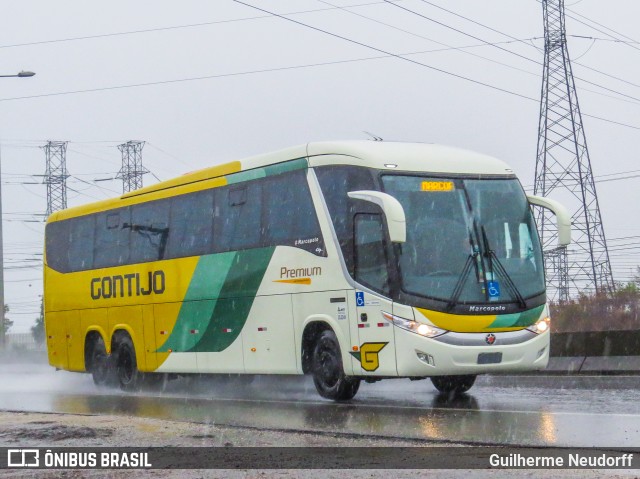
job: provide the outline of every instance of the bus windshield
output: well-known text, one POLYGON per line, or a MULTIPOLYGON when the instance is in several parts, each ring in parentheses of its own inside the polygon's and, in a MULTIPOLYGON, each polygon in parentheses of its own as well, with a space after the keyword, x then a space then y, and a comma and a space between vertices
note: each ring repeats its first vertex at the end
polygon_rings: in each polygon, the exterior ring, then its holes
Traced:
POLYGON ((397 175, 384 175, 382 179, 385 192, 397 198, 405 210, 407 229, 407 240, 402 246, 399 261, 402 289, 407 293, 455 303, 519 302, 545 292, 544 271, 539 240, 528 202, 517 179, 468 179, 397 175))

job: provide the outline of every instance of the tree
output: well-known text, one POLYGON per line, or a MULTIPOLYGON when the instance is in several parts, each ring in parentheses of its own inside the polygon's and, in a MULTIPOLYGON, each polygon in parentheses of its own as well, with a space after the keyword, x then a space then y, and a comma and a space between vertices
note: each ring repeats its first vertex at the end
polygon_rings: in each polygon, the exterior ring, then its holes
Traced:
POLYGON ((626 284, 617 284, 616 290, 609 294, 590 294, 581 293, 576 297, 564 303, 554 303, 550 304, 553 330, 559 332, 594 331, 629 330, 637 330, 640 326, 640 290, 638 277, 626 284))
POLYGON ((31 332, 35 342, 39 345, 43 344, 45 339, 44 316, 43 306, 43 302, 41 302, 41 308, 40 315, 37 319, 34 326, 31 327, 31 332))
POLYGON ((4 324, 0 324, 0 328, 2 328, 4 332, 5 336, 13 325, 13 321, 9 319, 6 315, 9 311, 9 307, 6 303, 4 306, 4 324))

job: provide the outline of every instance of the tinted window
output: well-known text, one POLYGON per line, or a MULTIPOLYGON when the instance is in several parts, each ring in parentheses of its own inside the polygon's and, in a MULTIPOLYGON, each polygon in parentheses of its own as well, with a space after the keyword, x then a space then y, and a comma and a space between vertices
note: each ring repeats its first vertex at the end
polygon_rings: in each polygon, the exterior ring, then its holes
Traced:
POLYGON ((94 268, 108 267, 127 264, 129 260, 129 241, 130 227, 129 208, 119 209, 97 214, 96 217, 96 233, 94 249, 94 268))
POLYGON ((362 284, 368 286, 377 291, 388 292, 388 277, 387 264, 384 243, 384 234, 381 216, 376 214, 358 214, 355 218, 355 279, 362 284))
POLYGON ((304 171, 299 170, 266 178, 145 203, 50 224, 47 227, 47 259, 50 267, 62 272, 83 270, 154 261, 163 259, 192 256, 267 246, 283 245, 301 248, 318 255, 325 255, 322 236, 304 171))
POLYGON ((68 269, 69 253, 69 221, 63 221, 47 224, 45 233, 46 241, 46 249, 47 263, 49 267, 57 271, 63 272, 68 269))
POLYGON ((304 171, 298 171, 290 174, 276 176, 269 180, 264 190, 264 229, 266 243, 272 245, 286 245, 299 247, 318 254, 324 253, 324 247, 317 218, 304 171))
POLYGON ((95 232, 95 216, 91 215, 70 220, 65 223, 69 223, 69 248, 67 249, 68 259, 68 269, 72 271, 76 271, 89 269, 93 267, 94 244, 95 232))
POLYGON ((218 190, 215 217, 215 227, 216 233, 214 244, 216 251, 225 251, 245 249, 262 246, 262 222, 261 215, 262 191, 263 181, 255 181, 218 190))
POLYGON ((135 205, 131 207, 130 242, 131 252, 130 263, 136 263, 159 260, 164 258, 169 231, 170 200, 162 200, 143 204, 135 205))
POLYGON ((213 218, 214 214, 214 194, 213 190, 199 192, 175 197, 171 199, 171 214, 166 257, 180 257, 193 256, 212 253, 213 218))
POLYGON ((348 191, 367 190, 377 190, 370 169, 350 166, 330 166, 316 169, 316 173, 322 189, 341 248, 347 268, 352 276, 354 271, 353 250, 353 217, 357 210, 365 208, 364 202, 357 202, 349 199, 347 195, 348 191))

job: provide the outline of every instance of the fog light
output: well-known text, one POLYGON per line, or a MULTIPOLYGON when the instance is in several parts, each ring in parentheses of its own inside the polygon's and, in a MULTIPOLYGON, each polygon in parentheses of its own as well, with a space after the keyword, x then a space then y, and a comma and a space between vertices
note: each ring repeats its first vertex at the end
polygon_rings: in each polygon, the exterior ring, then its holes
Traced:
POLYGON ((435 367, 435 361, 432 355, 418 351, 416 351, 416 354, 419 360, 433 367, 435 367))

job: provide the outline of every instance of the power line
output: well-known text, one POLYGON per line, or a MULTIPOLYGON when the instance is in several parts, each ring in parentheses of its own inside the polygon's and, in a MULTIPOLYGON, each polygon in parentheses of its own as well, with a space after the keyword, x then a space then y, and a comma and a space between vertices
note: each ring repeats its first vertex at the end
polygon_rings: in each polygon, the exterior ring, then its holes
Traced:
MULTIPOLYGON (((524 44, 537 50, 539 49, 527 40, 520 40, 509 34, 477 21, 460 14, 447 9, 427 0, 420 0, 424 3, 434 6, 434 7, 445 11, 451 14, 464 19, 472 23, 516 41, 520 41, 524 44)), ((636 87, 640 87, 640 85, 634 83, 614 75, 610 74, 576 61, 573 61, 573 64, 581 66, 581 67, 598 73, 611 78, 628 84, 636 87)), ((625 43, 621 40, 613 38, 612 41, 618 41, 625 43)), ((581 38, 577 35, 570 35, 568 36, 581 38)), ((632 43, 638 43, 634 39, 632 43)), ((591 37, 582 37, 585 38, 593 38, 591 37)))
MULTIPOLYGON (((408 8, 393 2, 389 0, 385 0, 385 3, 392 5, 398 8, 446 28, 484 43, 490 43, 485 40, 476 36, 456 28, 408 8)), ((502 47, 500 46, 494 46, 498 49, 521 58, 527 61, 535 63, 537 65, 541 65, 538 61, 502 47)), ((457 15, 470 21, 476 22, 460 15, 457 15)), ((426 3, 432 4, 424 0, 420 0, 426 3)))
MULTIPOLYGON (((378 20, 365 15, 350 11, 347 7, 338 7, 324 0, 316 0, 327 5, 333 6, 353 15, 357 16, 387 27, 428 41, 433 42, 475 57, 518 71, 525 73, 532 76, 539 77, 539 73, 532 72, 506 63, 464 50, 462 49, 467 47, 454 47, 450 45, 399 27, 378 20)), ((529 45, 528 41, 542 38, 540 37, 534 37, 527 39, 520 39, 501 32, 493 28, 438 6, 425 0, 423 2, 436 7, 488 29, 506 36, 512 40, 500 42, 489 42, 483 39, 480 46, 493 46, 518 42, 529 45)), ((592 90, 583 87, 582 90, 610 98, 631 103, 631 101, 620 98, 600 92, 592 90)), ((631 97, 632 102, 640 105, 640 99, 631 97)), ((595 85, 599 87, 606 88, 599 85, 595 85)), ((624 96, 624 94, 613 92, 624 96)))
MULTIPOLYGON (((539 102, 535 99, 513 91, 473 79, 404 57, 428 51, 397 54, 388 52, 366 44, 288 18, 278 14, 272 13, 272 15, 300 25, 364 47, 385 54, 381 56, 298 65, 220 74, 169 80, 120 85, 40 94, 16 97, 0 98, 0 102, 40 98, 76 94, 160 85, 201 80, 240 76, 252 74, 267 73, 349 63, 393 57, 422 66, 426 68, 498 91, 522 98, 530 101, 539 102)), ((609 123, 633 129, 640 130, 640 126, 636 126, 621 122, 583 113, 583 117, 588 117, 609 123)), ((231 0, 251 8, 266 12, 268 11, 237 0, 231 0)), ((488 46, 493 44, 485 42, 488 46)))
MULTIPOLYGON (((456 28, 425 15, 393 2, 389 0, 385 0, 385 2, 398 8, 449 29, 482 42, 489 44, 486 40, 456 28)), ((607 91, 629 98, 640 103, 640 98, 637 98, 580 77, 574 76, 574 78, 607 91)), ((450 13, 482 27, 501 34, 507 37, 514 39, 511 35, 505 33, 464 16, 443 8, 442 9, 450 13)), ((498 45, 491 45, 495 48, 533 63, 539 66, 543 65, 536 60, 498 45)), ((426 0, 419 0, 424 3, 442 8, 426 0)))
POLYGON ((608 38, 608 39, 596 37, 581 35, 567 35, 567 37, 579 38, 583 39, 587 39, 595 41, 603 41, 619 43, 629 43, 636 44, 640 43, 640 42, 632 41, 627 41, 614 38, 608 38))
MULTIPOLYGON (((530 97, 502 88, 482 82, 410 59, 397 54, 389 53, 371 46, 304 24, 300 22, 296 22, 303 26, 317 30, 347 41, 358 44, 365 47, 385 54, 384 56, 335 61, 262 69, 202 76, 178 79, 120 85, 87 89, 75 90, 5 98, 0 98, 0 102, 58 96, 83 93, 87 93, 149 86, 194 81, 209 79, 232 77, 263 73, 267 73, 313 67, 333 65, 378 59, 392 57, 399 58, 412 63, 458 78, 463 79, 496 90, 533 101, 538 101, 530 97)), ((286 20, 295 21, 284 17, 280 17, 286 20)))
MULTIPOLYGON (((222 24, 270 18, 272 15, 261 15, 263 16, 246 17, 234 19, 214 21, 154 28, 109 33, 65 38, 13 44, 0 45, 0 49, 40 45, 45 44, 69 42, 112 37, 156 32, 172 30, 184 29, 222 24)), ((333 10, 340 7, 325 8, 284 13, 283 15, 295 15, 333 10)), ((374 2, 362 3, 348 6, 350 8, 380 4, 385 2, 379 1, 374 2)))
MULTIPOLYGON (((350 10, 346 7, 342 7, 336 6, 324 0, 316 0, 322 3, 338 8, 348 13, 395 30, 441 45, 446 47, 449 49, 457 50, 463 53, 494 63, 535 76, 539 76, 538 74, 487 57, 471 52, 464 50, 464 48, 470 48, 468 47, 455 47, 440 41, 416 33, 396 26, 350 10)), ((528 39, 514 39, 509 41, 497 42, 493 42, 490 46, 518 42, 525 42, 531 40, 539 39, 542 37, 533 37, 528 39)), ((477 46, 487 46, 486 41, 477 46)))
MULTIPOLYGON (((630 37, 607 26, 581 14, 570 9, 567 10, 580 17, 590 22, 608 30, 612 32, 620 37, 626 38, 630 42, 622 42, 635 49, 640 51, 640 48, 634 46, 633 44, 637 44, 640 43, 637 40, 630 37)), ((592 26, 584 24, 584 23, 572 16, 568 15, 571 18, 595 30, 605 34, 610 37, 617 38, 610 34, 599 30, 592 26)))

